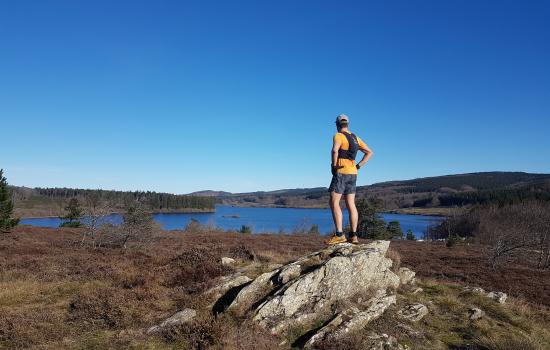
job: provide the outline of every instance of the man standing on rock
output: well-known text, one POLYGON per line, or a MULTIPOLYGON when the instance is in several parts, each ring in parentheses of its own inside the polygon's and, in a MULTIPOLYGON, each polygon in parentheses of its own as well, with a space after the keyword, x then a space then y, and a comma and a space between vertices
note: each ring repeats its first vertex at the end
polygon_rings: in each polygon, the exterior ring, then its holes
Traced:
POLYGON ((358 243, 357 233, 358 221, 358 213, 355 203, 356 183, 358 170, 364 166, 373 155, 372 150, 358 137, 349 131, 349 117, 343 114, 337 115, 336 126, 338 131, 333 138, 333 144, 331 156, 331 169, 333 177, 328 191, 330 192, 330 205, 336 230, 335 234, 325 241, 326 244, 331 245, 346 242, 346 238, 343 232, 343 216, 340 204, 340 199, 344 196, 349 215, 351 230, 349 234, 349 241, 354 244, 358 243), (363 157, 359 163, 355 164, 355 160, 358 150, 364 153, 363 157))

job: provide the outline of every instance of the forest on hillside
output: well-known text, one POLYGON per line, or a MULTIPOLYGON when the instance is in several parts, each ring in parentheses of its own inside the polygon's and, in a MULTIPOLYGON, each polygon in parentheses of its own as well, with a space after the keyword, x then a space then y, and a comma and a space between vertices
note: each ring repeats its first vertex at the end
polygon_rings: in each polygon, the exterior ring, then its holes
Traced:
MULTIPOLYGON (((357 198, 371 198, 376 197, 383 200, 384 210, 440 208, 446 208, 458 206, 465 206, 490 202, 501 203, 512 203, 529 199, 550 200, 550 174, 534 174, 519 172, 486 172, 422 178, 410 180, 385 182, 366 186, 357 186, 357 198)), ((224 195, 217 197, 226 204, 250 206, 303 207, 326 207, 329 195, 326 188, 282 190, 269 192, 258 192, 224 195)))
POLYGON ((540 183, 550 179, 550 174, 535 174, 520 172, 484 172, 482 173, 474 173, 442 176, 421 178, 401 181, 394 181, 379 183, 372 185, 373 188, 400 187, 400 191, 405 193, 410 192, 431 192, 445 189, 458 191, 475 189, 476 190, 489 190, 513 186, 520 186, 525 184, 540 183))
POLYGON ((62 211, 69 199, 76 198, 84 205, 91 200, 109 205, 115 211, 126 208, 134 203, 138 202, 145 208, 153 212, 175 212, 198 211, 211 211, 215 210, 216 199, 212 197, 207 197, 183 195, 179 195, 146 191, 123 191, 57 188, 40 188, 10 187, 15 204, 15 208, 17 213, 22 216, 28 216, 57 215, 62 211))

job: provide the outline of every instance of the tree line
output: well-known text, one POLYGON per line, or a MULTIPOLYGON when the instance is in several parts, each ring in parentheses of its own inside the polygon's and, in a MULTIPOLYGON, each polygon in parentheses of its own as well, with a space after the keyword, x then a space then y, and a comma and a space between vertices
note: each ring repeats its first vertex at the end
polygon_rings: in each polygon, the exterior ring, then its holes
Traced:
POLYGON ((460 191, 467 187, 481 191, 499 189, 524 183, 539 183, 550 180, 550 174, 533 174, 521 172, 485 172, 483 173, 477 173, 432 177, 403 181, 394 181, 372 185, 371 187, 399 187, 394 190, 400 193, 436 192, 443 188, 447 188, 460 191))
POLYGON ((154 211, 188 209, 211 210, 215 209, 216 200, 212 197, 207 197, 183 195, 178 195, 166 193, 160 193, 148 191, 121 191, 99 190, 82 189, 60 188, 38 188, 32 189, 30 193, 20 188, 15 187, 13 190, 15 195, 20 199, 28 199, 31 197, 39 197, 70 200, 72 198, 77 198, 84 202, 89 198, 93 197, 105 202, 116 208, 126 208, 133 203, 139 202, 149 210, 154 211))
POLYGON ((495 203, 501 205, 518 203, 530 200, 550 201, 550 183, 544 183, 538 185, 526 186, 518 188, 512 188, 493 190, 488 190, 472 192, 462 192, 439 197, 439 200, 442 206, 460 206, 476 204, 480 204, 495 203))
POLYGON ((427 207, 434 206, 457 207, 495 203, 501 205, 519 203, 529 200, 550 201, 550 182, 543 182, 526 186, 490 190, 468 191, 442 195, 432 194, 415 200, 412 205, 414 207, 427 207))

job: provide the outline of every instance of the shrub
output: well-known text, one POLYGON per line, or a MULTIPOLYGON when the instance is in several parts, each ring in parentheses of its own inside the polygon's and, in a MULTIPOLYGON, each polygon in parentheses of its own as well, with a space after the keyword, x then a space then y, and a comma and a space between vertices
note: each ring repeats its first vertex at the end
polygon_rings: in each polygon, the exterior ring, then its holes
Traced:
POLYGON ((212 250, 206 247, 194 247, 184 252, 171 260, 166 266, 168 270, 166 275, 164 284, 170 287, 179 286, 189 293, 196 293, 204 290, 209 287, 209 283, 215 278, 229 273, 233 271, 232 267, 224 266, 220 263, 220 257, 212 252, 212 250))
POLYGON ((536 250, 538 268, 550 268, 550 224, 550 204, 546 202, 531 201, 504 206, 492 205, 479 208, 479 226, 475 237, 482 243, 490 246, 490 256, 492 264, 496 266, 501 259, 517 252, 528 256, 533 254, 530 249, 536 250))
POLYGON ((100 247, 105 243, 105 238, 107 238, 109 233, 115 232, 117 228, 106 220, 108 215, 114 211, 110 204, 102 201, 99 195, 91 194, 86 200, 87 205, 86 212, 87 219, 85 225, 86 229, 83 232, 81 244, 90 244, 93 248, 100 247))
POLYGON ((69 221, 65 222, 64 221, 61 225, 60 223, 60 227, 77 228, 83 227, 83 224, 81 222, 77 221, 69 221))
POLYGON ((245 234, 250 234, 252 233, 252 229, 251 226, 243 225, 242 225, 240 230, 239 231, 240 233, 245 234))
POLYGON ((184 229, 185 231, 191 233, 195 233, 204 231, 204 227, 201 225, 199 221, 193 218, 191 218, 191 219, 184 229))
POLYGON ((451 236, 466 237, 472 237, 479 226, 479 213, 476 207, 461 213, 456 207, 450 211, 450 215, 447 217, 440 223, 427 229, 426 236, 427 239, 445 239, 451 236))
POLYGON ((412 230, 410 229, 408 230, 407 231, 406 236, 406 240, 416 241, 416 238, 412 230))
POLYGON ((128 299, 120 291, 114 288, 98 288, 90 290, 84 290, 78 293, 72 300, 69 305, 69 320, 74 321, 83 322, 91 325, 113 329, 121 328, 128 325, 131 320, 131 314, 127 308, 128 299))
POLYGON ((198 316, 193 322, 169 329, 165 330, 162 335, 166 341, 179 345, 176 348, 195 349, 241 349, 272 350, 281 349, 280 343, 280 339, 257 327, 249 322, 236 322, 232 319, 227 317, 214 318, 210 316, 198 316))
MULTIPOLYGON (((317 224, 311 224, 311 220, 303 218, 292 230, 292 234, 311 234, 318 235, 320 234, 319 227, 317 224)), ((281 227, 279 232, 283 232, 283 227, 281 227)))
POLYGON ((238 259, 246 260, 250 260, 252 261, 256 259, 256 255, 253 249, 250 248, 243 244, 242 244, 238 246, 231 249, 230 248, 229 255, 232 257, 238 259))
POLYGON ((126 212, 123 216, 124 221, 120 231, 120 240, 118 244, 125 249, 128 243, 134 242, 141 243, 148 241, 151 237, 153 232, 154 224, 153 218, 150 212, 146 211, 138 202, 132 206, 128 207, 126 212))
POLYGON ((320 235, 319 226, 317 224, 313 224, 310 229, 308 233, 314 235, 320 235))
POLYGON ((456 245, 457 241, 457 240, 456 236, 451 236, 447 238, 446 243, 446 247, 450 248, 456 245))

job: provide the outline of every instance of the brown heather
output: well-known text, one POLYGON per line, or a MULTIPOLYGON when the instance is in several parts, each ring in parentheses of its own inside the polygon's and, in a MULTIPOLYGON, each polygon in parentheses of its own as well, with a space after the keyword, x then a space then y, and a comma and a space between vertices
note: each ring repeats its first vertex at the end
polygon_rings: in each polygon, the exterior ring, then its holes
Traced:
MULTIPOLYGON (((205 311, 200 311, 208 301, 201 299, 201 292, 212 286, 217 277, 231 273, 234 269, 220 265, 220 258, 226 256, 235 258, 238 265, 255 264, 260 272, 272 263, 284 263, 323 247, 323 237, 316 235, 249 235, 221 232, 188 233, 183 231, 159 231, 149 244, 135 249, 90 249, 79 245, 80 229, 47 229, 22 226, 0 237, 0 349, 280 349, 279 341, 243 319, 226 314, 217 318, 205 311), (199 313, 194 322, 154 337, 144 336, 144 330, 185 307, 198 309, 199 313)), ((533 269, 517 260, 493 270, 481 247, 458 245, 449 250, 444 244, 400 241, 392 243, 392 259, 400 258, 401 265, 410 267, 427 282, 423 286, 427 296, 437 297, 435 304, 443 310, 462 310, 468 304, 453 304, 451 296, 441 295, 441 288, 434 280, 474 286, 506 292, 526 301, 515 306, 522 314, 529 315, 533 309, 542 310, 550 306, 550 272, 533 269)), ((481 331, 471 336, 478 339, 479 349, 508 348, 501 334, 487 334, 481 331)), ((484 305, 491 317, 522 326, 514 317, 488 305, 484 305)), ((461 294, 458 287, 447 288, 466 303, 475 297, 461 294)), ((519 336, 510 344, 525 344, 534 340, 519 336)), ((391 319, 381 319, 378 325, 394 325, 391 319)), ((324 349, 333 349, 336 344, 321 344, 324 349)), ((351 337, 348 349, 358 345, 351 337)), ((535 322, 541 322, 538 315, 535 322)))

